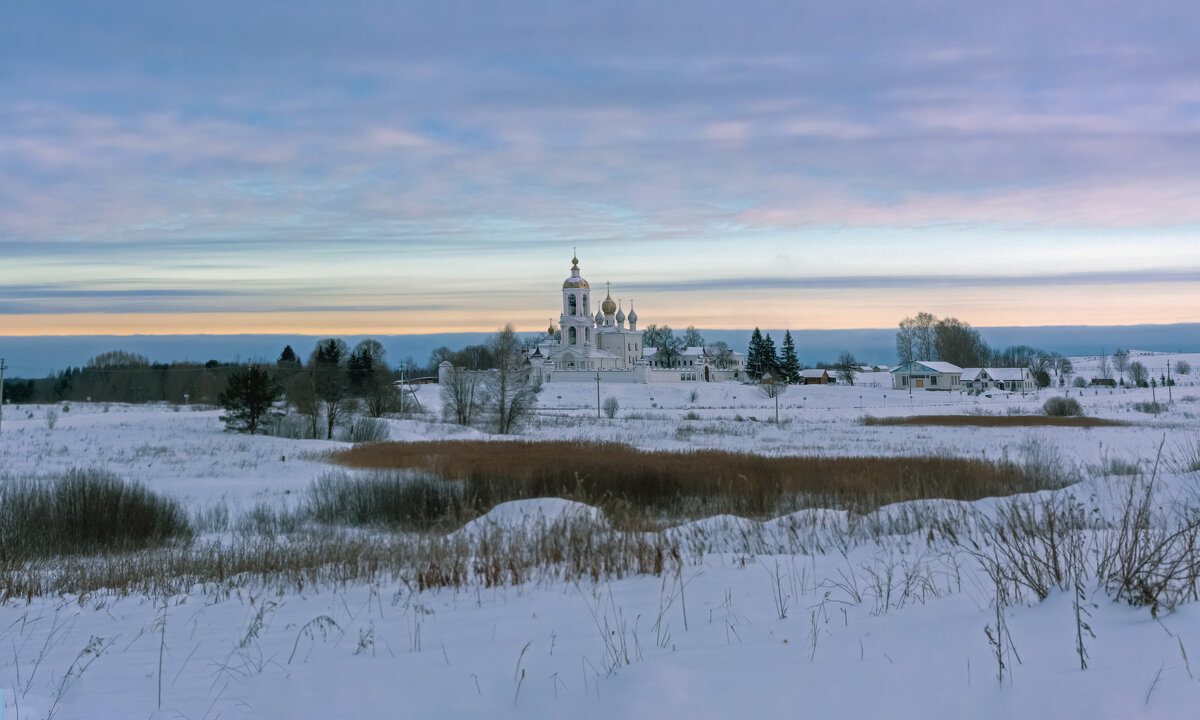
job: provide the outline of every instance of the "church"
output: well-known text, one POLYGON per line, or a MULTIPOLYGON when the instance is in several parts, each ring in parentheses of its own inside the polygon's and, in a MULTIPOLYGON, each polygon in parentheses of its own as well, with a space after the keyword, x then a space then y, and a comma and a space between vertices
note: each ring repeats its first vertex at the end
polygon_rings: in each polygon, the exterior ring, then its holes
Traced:
POLYGON ((606 286, 606 297, 597 308, 592 302, 590 284, 581 275, 578 258, 573 256, 570 274, 562 284, 558 338, 541 343, 529 357, 530 377, 542 382, 579 381, 626 382, 634 383, 745 380, 744 355, 737 353, 719 370, 703 348, 685 348, 677 360, 668 367, 654 361, 655 348, 644 348, 642 332, 637 329, 638 315, 631 305, 628 316, 611 295, 611 288, 606 286))

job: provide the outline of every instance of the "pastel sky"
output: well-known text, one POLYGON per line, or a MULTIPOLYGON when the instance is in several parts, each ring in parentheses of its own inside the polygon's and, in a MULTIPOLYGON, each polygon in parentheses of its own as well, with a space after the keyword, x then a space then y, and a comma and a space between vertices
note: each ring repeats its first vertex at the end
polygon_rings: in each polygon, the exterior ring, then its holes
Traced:
POLYGON ((1164 323, 1200 321, 1200 7, 1192 2, 901 2, 387 1, 287 2, 120 0, 101 2, 7 2, 0 25, 0 335, 135 333, 397 333, 544 328, 555 314, 574 247, 594 289, 611 280, 614 298, 635 302, 643 322, 707 328, 885 328, 922 309, 982 326, 1164 323))

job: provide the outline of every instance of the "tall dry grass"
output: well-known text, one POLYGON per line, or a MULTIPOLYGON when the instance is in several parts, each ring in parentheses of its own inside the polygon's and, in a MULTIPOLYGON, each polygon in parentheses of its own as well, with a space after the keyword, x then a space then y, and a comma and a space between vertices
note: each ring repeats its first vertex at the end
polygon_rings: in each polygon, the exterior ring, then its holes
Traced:
POLYGON ((1032 477, 1020 463, 935 456, 905 457, 770 457, 717 450, 682 452, 648 452, 623 445, 559 442, 439 442, 376 444, 334 452, 331 461, 352 468, 419 471, 445 483, 455 483, 456 493, 473 514, 505 501, 544 497, 559 497, 598 505, 615 521, 693 518, 722 513, 761 518, 805 507, 833 507, 863 513, 893 502, 938 498, 969 500, 1047 488, 1046 477, 1032 477))

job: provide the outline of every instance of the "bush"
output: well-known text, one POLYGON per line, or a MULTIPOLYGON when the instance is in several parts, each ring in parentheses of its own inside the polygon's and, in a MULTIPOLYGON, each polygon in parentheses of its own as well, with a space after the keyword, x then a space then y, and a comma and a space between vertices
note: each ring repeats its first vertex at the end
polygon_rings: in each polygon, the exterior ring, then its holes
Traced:
POLYGON ((326 473, 309 487, 308 508, 314 520, 324 523, 357 526, 376 526, 412 530, 429 530, 444 520, 455 518, 450 524, 459 524, 461 520, 459 510, 463 502, 463 490, 460 484, 398 472, 381 473, 366 477, 355 477, 343 472, 326 473))
POLYGON ((306 415, 288 414, 289 415, 275 416, 267 419, 260 428, 265 435, 290 439, 314 439, 312 418, 306 415))
POLYGON ((602 409, 604 413, 609 419, 614 419, 619 409, 619 403, 618 398, 611 396, 605 398, 602 404, 602 409))
POLYGON ((1164 403, 1155 402, 1138 402, 1133 404, 1133 409, 1139 412, 1156 415, 1166 411, 1169 407, 1164 403))
POLYGON ((178 502, 161 496, 136 483, 126 483, 111 473, 95 470, 73 470, 62 476, 53 478, 5 479, 0 487, 0 559, 7 563, 61 555, 127 551, 162 545, 171 539, 189 539, 192 533, 186 512, 178 502))
POLYGON ((1076 377, 1072 383, 1075 388, 1085 388, 1088 384, 1084 377, 1076 377))
POLYGON ((359 443, 382 442, 389 437, 390 431, 386 422, 377 419, 360 417, 354 417, 343 429, 340 434, 343 441, 359 443))
POLYGON ((1062 397, 1052 397, 1045 402, 1043 406, 1043 410, 1047 416, 1056 417, 1080 416, 1084 414, 1078 401, 1072 398, 1062 397))

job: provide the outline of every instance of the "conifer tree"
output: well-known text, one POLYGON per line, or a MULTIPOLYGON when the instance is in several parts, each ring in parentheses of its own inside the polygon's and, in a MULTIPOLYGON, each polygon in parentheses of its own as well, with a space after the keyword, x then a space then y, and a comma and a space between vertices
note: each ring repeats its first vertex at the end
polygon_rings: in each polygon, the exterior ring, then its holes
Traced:
POLYGON ((780 376, 780 360, 778 356, 776 347, 768 332, 763 339, 760 350, 761 354, 762 372, 769 372, 775 377, 780 376))
POLYGON ((786 377, 788 382, 794 384, 800 381, 800 366, 793 339, 788 329, 785 333, 782 349, 782 355, 779 368, 782 375, 786 377))
POLYGON ((753 332, 748 345, 746 365, 746 369, 751 378, 757 379, 761 375, 765 368, 763 366, 763 337, 758 327, 756 327, 753 332))

